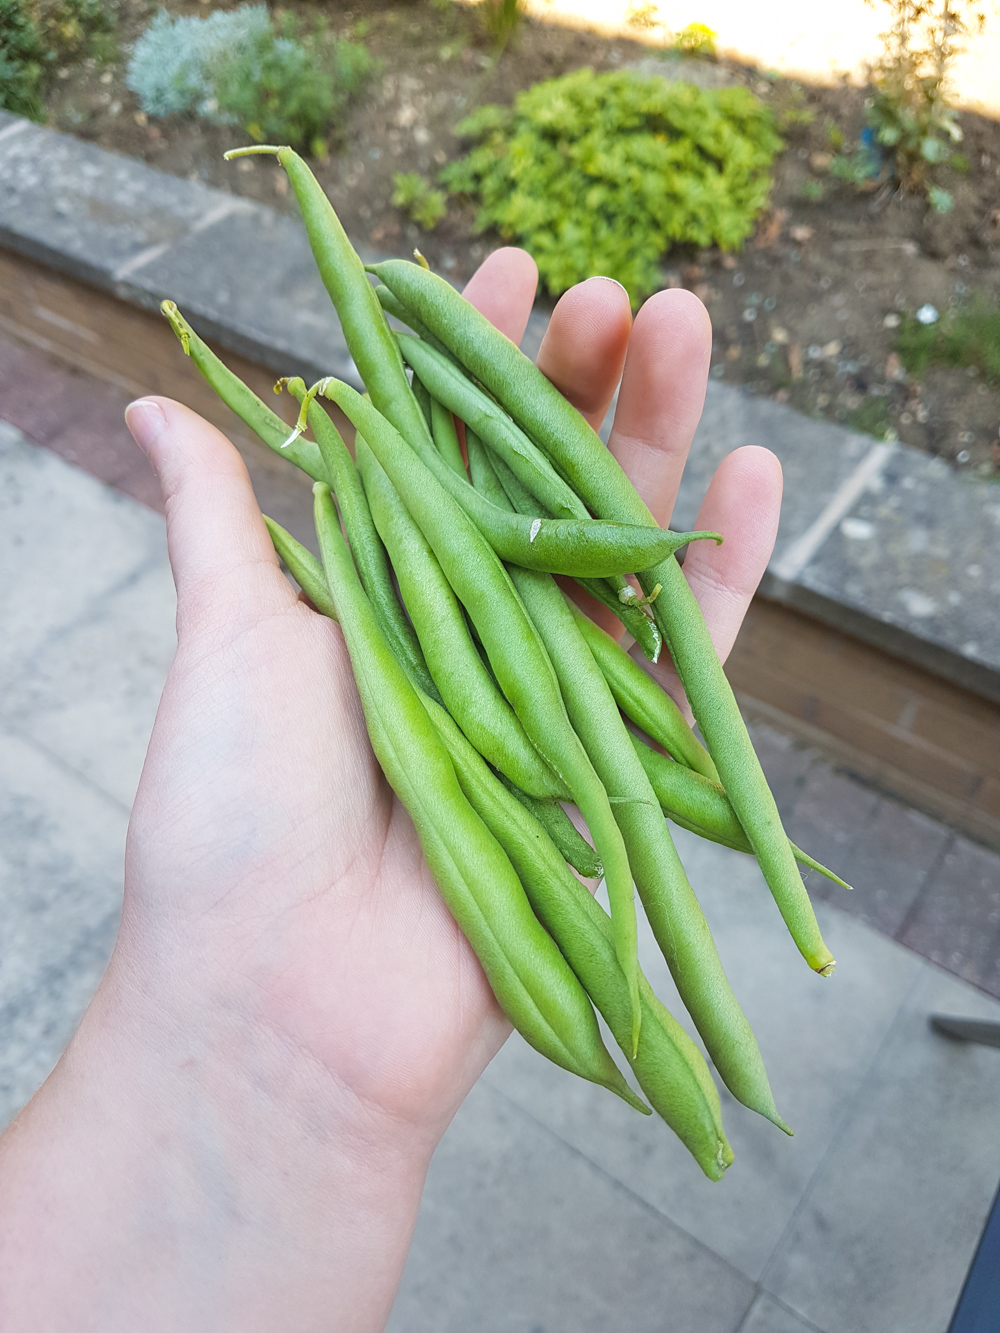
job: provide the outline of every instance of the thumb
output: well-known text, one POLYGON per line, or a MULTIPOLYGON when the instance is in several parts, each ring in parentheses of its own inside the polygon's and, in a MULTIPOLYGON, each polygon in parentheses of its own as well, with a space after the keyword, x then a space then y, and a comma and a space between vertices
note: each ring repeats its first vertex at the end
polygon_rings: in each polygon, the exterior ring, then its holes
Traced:
POLYGON ((201 627, 239 629, 289 605, 296 597, 281 570, 261 515, 245 465, 237 450, 220 431, 183 405, 167 398, 151 396, 134 401, 126 410, 126 422, 138 446, 146 453, 157 475, 165 501, 169 558, 178 595, 178 631, 201 627))

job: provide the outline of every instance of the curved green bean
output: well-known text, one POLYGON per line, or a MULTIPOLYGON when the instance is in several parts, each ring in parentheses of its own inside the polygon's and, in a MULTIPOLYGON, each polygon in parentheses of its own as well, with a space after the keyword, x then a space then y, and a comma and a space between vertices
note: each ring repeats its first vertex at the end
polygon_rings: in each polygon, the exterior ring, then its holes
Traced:
MULTIPOLYGON (((577 578, 577 583, 613 612, 639 645, 647 658, 654 663, 658 661, 662 645, 662 637, 655 621, 647 616, 644 609, 637 604, 635 591, 623 576, 614 576, 604 579, 577 578), (632 594, 631 600, 625 596, 626 591, 632 594)), ((530 492, 496 452, 489 450, 491 467, 515 511, 531 513, 530 492)))
MULTIPOLYGON (((686 875, 655 796, 603 674, 593 656, 560 589, 549 575, 510 567, 511 578, 546 647, 555 670, 570 719, 608 793, 624 839, 640 899, 680 995, 726 1085, 738 1100, 790 1133, 777 1111, 757 1043, 727 980, 708 927, 686 875)), ((497 494, 498 481, 490 476, 484 451, 472 449, 469 454, 473 481, 497 494)))
POLYGON ((451 412, 432 396, 431 400, 432 424, 432 433, 435 445, 439 453, 457 475, 466 480, 466 471, 455 423, 451 412))
POLYGON ((569 721, 552 664, 497 555, 461 506, 455 503, 398 432, 368 402, 347 385, 331 380, 325 389, 360 431, 430 544, 448 580, 475 625, 502 690, 535 747, 566 784, 587 823, 604 868, 615 931, 616 952, 631 989, 636 1042, 641 1018, 638 995, 637 932, 631 873, 624 844, 605 791, 569 721))
POLYGON ((411 383, 411 388, 429 430, 432 428, 432 413, 430 396, 425 386, 420 382, 419 377, 414 376, 411 383))
POLYGON ((498 779, 525 808, 545 831, 565 861, 584 877, 598 879, 603 876, 603 867, 593 847, 584 839, 558 801, 534 799, 507 779, 501 772, 497 771, 498 779))
POLYGON ((643 1021, 637 1052, 631 1050, 631 1005, 628 987, 614 953, 608 916, 570 872, 547 835, 498 782, 446 713, 430 701, 423 702, 453 761, 460 784, 470 803, 507 853, 535 911, 606 1020, 652 1106, 681 1139, 710 1179, 719 1180, 734 1157, 724 1132, 718 1094, 700 1051, 652 992, 645 977, 639 974, 643 1021))
MULTIPOLYGON (((363 586, 384 633, 409 672, 433 698, 440 700, 436 686, 426 664, 414 629, 399 606, 385 549, 375 526, 356 466, 338 429, 322 405, 313 398, 307 401, 308 423, 317 441, 327 480, 337 497, 354 560, 363 586)), ((288 392, 301 404, 307 400, 307 389, 299 377, 287 381, 288 392)))
MULTIPOLYGON (((432 273, 406 261, 387 260, 370 269, 445 344, 547 454, 595 515, 632 523, 653 525, 655 520, 614 457, 585 420, 520 350, 445 282, 432 273)), ((750 840, 771 891, 795 943, 811 967, 823 976, 832 975, 835 963, 822 938, 808 895, 795 864, 776 806, 696 600, 677 561, 671 557, 640 571, 640 583, 648 594, 657 583, 663 587, 653 609, 693 711, 735 811, 750 840)))
MULTIPOLYGON (((654 547, 660 550, 675 549, 696 539, 722 540, 716 533, 676 533, 667 530, 633 527, 597 521, 546 519, 517 514, 493 505, 451 469, 431 443, 428 449, 414 450, 402 436, 399 437, 413 463, 408 464, 408 475, 414 479, 419 471, 430 475, 461 506, 497 554, 504 560, 529 568, 574 575, 600 576, 634 570, 648 560, 654 547)), ((353 422, 348 404, 361 397, 349 385, 330 377, 317 383, 311 391, 335 400, 353 422)))
POLYGON ((578 608, 570 604, 577 624, 605 677, 619 707, 638 727, 665 748, 677 762, 718 783, 719 777, 711 757, 695 736, 676 703, 626 651, 578 608))
POLYGON ((226 152, 226 160, 254 154, 275 155, 286 172, 297 200, 318 271, 335 307, 349 351, 373 403, 408 441, 430 443, 430 431, 411 389, 399 351, 373 287, 330 202, 305 161, 288 146, 256 145, 226 152))
POLYGON ((376 296, 385 313, 405 324, 418 336, 455 364, 459 364, 455 358, 412 312, 406 309, 398 299, 382 284, 375 288, 376 296))
POLYGON ((318 446, 297 436, 291 439, 289 426, 239 379, 205 344, 186 321, 174 302, 165 299, 159 309, 168 320, 184 351, 221 400, 269 447, 316 480, 327 481, 318 446))
POLYGON ((390 554, 403 601, 413 623, 427 667, 443 701, 478 751, 526 792, 538 798, 569 798, 569 791, 537 751, 511 707, 496 686, 468 632, 461 607, 431 547, 361 434, 357 435, 356 452, 374 525, 390 554))
POLYGON ((276 552, 284 563, 302 590, 321 614, 336 620, 336 611, 321 563, 284 528, 266 515, 262 515, 276 552))
POLYGON ((356 575, 327 486, 316 485, 317 530, 330 589, 350 655, 372 745, 384 773, 411 816, 428 863, 447 906, 477 954, 500 1006, 527 1041, 553 1062, 611 1090, 634 1106, 637 1100, 603 1045, 594 1013, 585 992, 549 936, 535 918, 508 857, 470 805, 458 783, 454 767, 412 684, 390 649, 356 575))
POLYGON ((487 445, 503 459, 522 483, 550 514, 563 518, 590 519, 586 507, 569 485, 562 479, 545 456, 496 403, 473 384, 458 367, 417 338, 397 333, 396 338, 405 361, 426 386, 431 396, 446 407, 480 436, 487 445))
MULTIPOLYGON (((632 735, 632 742, 665 815, 679 825, 707 839, 741 852, 753 855, 753 849, 721 785, 653 750, 637 736, 632 735)), ((791 842, 792 853, 799 864, 814 870, 845 889, 853 887, 791 842)))

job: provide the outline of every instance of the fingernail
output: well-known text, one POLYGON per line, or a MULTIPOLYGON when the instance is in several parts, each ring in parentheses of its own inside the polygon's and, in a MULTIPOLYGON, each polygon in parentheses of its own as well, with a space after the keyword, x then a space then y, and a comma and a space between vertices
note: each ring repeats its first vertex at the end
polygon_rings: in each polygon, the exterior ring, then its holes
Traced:
POLYGON ((133 402, 126 408, 125 417, 126 423, 135 441, 147 455, 166 426, 165 416, 158 403, 150 399, 140 399, 133 402))

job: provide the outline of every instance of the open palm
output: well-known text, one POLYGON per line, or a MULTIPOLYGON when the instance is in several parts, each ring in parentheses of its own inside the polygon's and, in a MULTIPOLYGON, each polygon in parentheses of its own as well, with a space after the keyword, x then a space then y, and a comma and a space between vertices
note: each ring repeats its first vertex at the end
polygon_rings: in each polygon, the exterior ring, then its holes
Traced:
MULTIPOLYGON (((132 408, 166 495, 170 556, 178 591, 178 649, 159 711, 130 826, 125 911, 116 964, 175 978, 305 1057, 366 1109, 384 1112, 434 1141, 509 1031, 476 960, 442 904, 407 815, 388 788, 372 755, 340 630, 299 600, 279 569, 240 456, 219 432, 178 404, 158 398, 132 408)), ((627 298, 617 284, 594 278, 566 295, 556 309, 538 363, 592 422, 600 422, 625 367, 611 446, 661 523, 667 522, 705 392, 711 337, 707 314, 694 296, 665 292, 646 303, 633 326, 627 298)), ((696 526, 723 531, 725 544, 692 546, 685 566, 722 655, 727 654, 773 545, 781 487, 779 466, 768 451, 750 448, 729 456, 713 481, 696 526)), ((466 295, 515 341, 522 335, 536 288, 535 267, 523 251, 503 250, 486 260, 466 295)))

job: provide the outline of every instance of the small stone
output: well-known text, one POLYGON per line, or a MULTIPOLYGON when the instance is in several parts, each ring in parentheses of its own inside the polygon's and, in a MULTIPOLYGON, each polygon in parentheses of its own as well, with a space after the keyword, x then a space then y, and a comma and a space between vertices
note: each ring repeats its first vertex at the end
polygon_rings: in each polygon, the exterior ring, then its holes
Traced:
POLYGON ((813 171, 822 174, 828 171, 832 162, 832 154, 827 152, 817 152, 810 153, 809 160, 809 165, 813 171))
POLYGON ((923 305, 917 310, 916 315, 917 320, 923 325, 931 325, 937 322, 939 318, 939 311, 931 304, 928 303, 923 305))
POLYGON ((887 380, 893 381, 897 381, 905 378, 905 371, 903 367, 899 355, 895 352, 891 352, 887 358, 885 368, 885 376, 887 380))
POLYGON ((789 333, 785 328, 778 326, 773 326, 771 332, 772 340, 779 345, 787 345, 789 341, 789 333))
POLYGON ((794 226, 789 229, 789 235, 795 241, 801 244, 808 242, 814 235, 813 227, 803 224, 794 226))
POLYGON ((148 117, 146 113, 140 110, 135 112, 133 115, 133 119, 136 125, 140 127, 145 127, 148 123, 148 117))
POLYGON ((844 536, 852 540, 870 540, 875 534, 875 525, 870 521, 858 518, 847 517, 840 523, 840 529, 844 536))
POLYGON ((825 359, 831 359, 837 357, 842 350, 842 343, 838 340, 832 340, 823 346, 822 351, 822 357, 825 359))
POLYGON ((899 598, 908 614, 915 618, 923 618, 933 614, 938 610, 937 602, 925 593, 917 589, 903 589, 898 593, 899 598))
POLYGON ((757 309, 752 306, 745 308, 742 315, 744 322, 751 323, 755 321, 757 317, 757 309))

